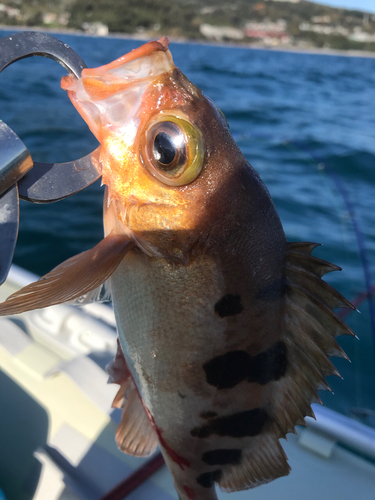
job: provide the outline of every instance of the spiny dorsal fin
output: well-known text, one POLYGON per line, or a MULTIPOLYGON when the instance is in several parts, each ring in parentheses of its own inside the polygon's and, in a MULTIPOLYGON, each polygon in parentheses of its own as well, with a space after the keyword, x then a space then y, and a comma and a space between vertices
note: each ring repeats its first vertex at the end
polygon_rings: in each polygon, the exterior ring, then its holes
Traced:
POLYGON ((295 331, 292 327, 286 332, 289 338, 298 338, 298 342, 295 346, 295 349, 300 351, 300 355, 304 360, 305 365, 310 366, 310 370, 316 372, 317 380, 320 373, 321 376, 321 388, 327 388, 327 384, 325 381, 325 376, 331 375, 340 376, 337 370, 327 355, 312 339, 309 335, 302 331, 295 329, 295 331))
MULTIPOLYGON (((328 330, 314 317, 305 311, 304 309, 288 299, 288 306, 290 313, 290 321, 293 326, 295 331, 303 332, 311 337, 312 340, 329 356, 336 356, 344 358, 348 360, 349 359, 336 341, 335 338, 335 333, 337 333, 337 329, 333 332, 328 330)), ((348 334, 347 330, 340 333, 348 334)))
POLYGON ((303 268, 319 277, 321 277, 329 272, 343 270, 339 267, 329 262, 311 255, 307 254, 303 252, 295 251, 289 251, 287 255, 288 256, 288 260, 291 264, 304 267, 303 268))
POLYGON ((302 369, 302 375, 297 378, 302 379, 309 378, 309 382, 304 381, 304 384, 309 391, 320 390, 328 390, 332 392, 328 384, 324 378, 328 375, 339 375, 336 369, 329 359, 312 341, 306 343, 306 338, 299 342, 299 336, 297 332, 288 332, 290 335, 290 341, 286 342, 288 349, 296 362, 293 367, 295 372, 301 370, 300 366, 304 366, 304 370, 309 374, 308 377, 305 377, 302 369))
POLYGON ((13 294, 4 302, 0 306, 0 315, 10 315, 50 306, 74 300, 98 287, 107 280, 116 269, 126 254, 134 245, 127 235, 116 235, 111 233, 92 249, 81 253, 65 261, 36 282, 26 286, 19 291, 13 294))
POLYGON ((288 474, 289 468, 285 456, 277 439, 285 437, 288 432, 295 432, 295 425, 306 425, 305 416, 315 417, 311 407, 311 402, 322 403, 317 391, 321 389, 331 390, 325 379, 327 375, 340 375, 328 357, 335 354, 345 356, 335 339, 338 334, 353 334, 348 326, 338 318, 333 309, 337 307, 347 307, 354 308, 347 299, 320 278, 326 273, 341 268, 311 255, 312 250, 319 245, 315 243, 303 242, 288 244, 285 266, 284 309, 281 324, 281 342, 285 345, 286 363, 285 373, 277 379, 271 380, 267 385, 267 397, 264 408, 270 418, 270 425, 262 433, 243 444, 241 460, 238 464, 222 468, 222 475, 218 482, 222 489, 229 492, 250 488, 266 483, 278 477, 288 474))
POLYGON ((296 251, 311 254, 313 250, 321 245, 320 243, 308 242, 289 242, 288 241, 287 246, 288 251, 296 251))
POLYGON ((285 375, 272 383, 269 412, 273 414, 273 432, 279 437, 283 437, 288 432, 293 432, 295 424, 303 423, 304 416, 313 414, 310 406, 311 402, 321 402, 317 391, 321 389, 331 390, 325 379, 326 375, 339 375, 336 369, 329 359, 332 354, 347 357, 335 340, 336 335, 347 334, 354 336, 350 328, 336 315, 333 309, 337 307, 354 307, 347 299, 320 278, 326 273, 340 268, 328 262, 310 255, 312 250, 319 245, 312 243, 288 243, 285 265, 285 289, 284 315, 282 325, 282 340, 286 346, 287 364, 285 375))
POLYGON ((301 286, 289 283, 287 286, 289 290, 288 293, 288 297, 295 305, 299 305, 302 309, 323 326, 327 330, 327 335, 337 336, 345 334, 355 337, 354 333, 346 323, 337 316, 335 312, 331 309, 319 298, 313 295, 301 286))
POLYGON ((355 306, 339 292, 330 285, 316 276, 315 274, 310 272, 302 267, 287 263, 286 268, 286 274, 292 282, 305 288, 313 295, 317 296, 331 308, 333 309, 346 307, 356 311, 355 306))

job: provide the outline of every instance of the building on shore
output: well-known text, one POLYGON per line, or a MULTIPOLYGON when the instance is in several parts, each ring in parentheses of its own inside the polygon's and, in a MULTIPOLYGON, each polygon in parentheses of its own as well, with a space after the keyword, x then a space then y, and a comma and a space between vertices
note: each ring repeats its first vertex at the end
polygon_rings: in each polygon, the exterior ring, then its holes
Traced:
POLYGON ((238 29, 230 26, 216 26, 204 23, 199 26, 199 28, 202 35, 209 39, 212 39, 217 41, 221 41, 225 39, 236 40, 241 40, 245 37, 243 30, 238 29))
POLYGON ((262 22, 255 22, 251 21, 246 24, 244 30, 245 35, 249 38, 256 39, 267 45, 274 45, 287 44, 291 43, 292 39, 290 35, 287 31, 287 24, 285 20, 281 19, 276 22, 273 22, 266 20, 262 22))

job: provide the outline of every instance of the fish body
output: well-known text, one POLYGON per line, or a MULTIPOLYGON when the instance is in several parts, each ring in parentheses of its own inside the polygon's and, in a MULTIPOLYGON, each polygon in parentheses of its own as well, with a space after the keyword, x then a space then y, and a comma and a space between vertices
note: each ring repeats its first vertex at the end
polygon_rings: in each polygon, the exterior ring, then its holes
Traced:
POLYGON ((310 403, 318 398, 317 389, 327 387, 324 376, 337 373, 328 356, 345 356, 334 339, 339 333, 353 333, 333 312, 334 307, 354 307, 319 277, 338 268, 311 255, 314 243, 287 243, 281 223, 265 185, 237 147, 222 112, 175 67, 165 39, 145 45, 104 67, 83 71, 81 80, 66 76, 61 84, 101 144, 100 165, 106 190, 104 205, 105 240, 95 248, 59 266, 40 283, 11 297, 0 308, 2 314, 58 303, 90 293, 105 282, 110 284, 120 343, 119 351, 110 369, 112 380, 121 386, 113 404, 124 409, 116 439, 121 450, 145 457, 159 444, 181 500, 216 500, 215 483, 228 492, 250 488, 288 474, 290 469, 278 440, 312 414, 310 403), (83 279, 76 289, 71 282, 74 275, 83 279))

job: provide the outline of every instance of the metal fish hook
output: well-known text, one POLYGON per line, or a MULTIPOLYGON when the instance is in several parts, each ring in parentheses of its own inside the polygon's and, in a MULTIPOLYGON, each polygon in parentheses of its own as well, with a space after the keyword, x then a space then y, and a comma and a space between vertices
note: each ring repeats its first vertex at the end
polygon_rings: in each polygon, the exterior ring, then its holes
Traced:
MULTIPOLYGON (((5 123, 0 121, 0 285, 5 281, 13 258, 18 233, 19 217, 19 198, 36 203, 45 203, 54 202, 67 197, 80 191, 96 181, 101 175, 96 167, 100 148, 85 157, 74 161, 63 163, 38 163, 33 161, 29 152, 26 147, 19 138, 5 123)), ((79 78, 82 70, 86 67, 84 62, 73 49, 59 40, 47 34, 35 32, 22 32, 0 39, 0 72, 13 63, 21 59, 33 56, 43 56, 54 60, 61 64, 68 72, 79 78)))

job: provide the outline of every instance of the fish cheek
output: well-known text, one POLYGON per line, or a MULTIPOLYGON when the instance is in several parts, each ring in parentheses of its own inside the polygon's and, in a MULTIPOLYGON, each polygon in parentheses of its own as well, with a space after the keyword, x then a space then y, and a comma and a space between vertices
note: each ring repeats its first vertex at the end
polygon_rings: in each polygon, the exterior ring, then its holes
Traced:
POLYGON ((177 103, 183 101, 183 105, 176 106, 176 110, 184 112, 197 127, 204 126, 203 134, 205 146, 203 171, 193 183, 185 186, 176 187, 164 185, 161 181, 153 177, 142 162, 138 165, 128 161, 125 155, 112 163, 109 193, 110 198, 121 196, 123 200, 126 223, 135 234, 160 248, 162 253, 173 260, 186 263, 195 255, 204 252, 204 245, 209 228, 201 221, 210 222, 211 218, 206 216, 206 204, 222 184, 222 180, 212 168, 212 161, 216 161, 218 157, 211 158, 217 148, 217 141, 234 144, 230 136, 216 116, 217 110, 212 107, 199 91, 194 92, 190 89, 181 89, 177 103), (186 100, 182 98, 187 92, 192 92, 186 100))

